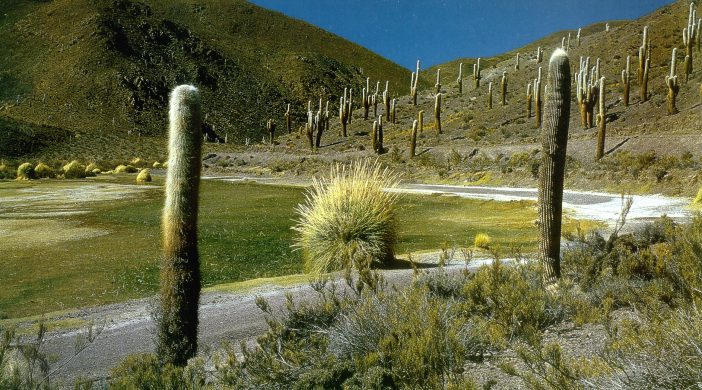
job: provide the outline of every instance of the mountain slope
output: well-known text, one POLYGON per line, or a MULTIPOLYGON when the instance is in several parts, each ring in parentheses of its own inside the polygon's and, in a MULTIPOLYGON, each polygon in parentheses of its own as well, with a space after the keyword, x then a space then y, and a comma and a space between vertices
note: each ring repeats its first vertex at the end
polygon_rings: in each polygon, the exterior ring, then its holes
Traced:
POLYGON ((8 54, 0 58, 0 157, 48 154, 57 157, 66 150, 83 155, 63 157, 107 158, 111 151, 102 145, 138 149, 148 144, 156 155, 161 141, 139 136, 160 136, 165 133, 168 90, 181 83, 192 83, 200 87, 203 95, 208 128, 223 138, 227 133, 230 139, 259 138, 266 119, 280 116, 286 104, 292 103, 295 116, 302 118, 307 100, 330 99, 333 104, 347 85, 359 90, 367 78, 389 80, 392 90, 405 93, 409 71, 359 46, 308 24, 239 0, 172 1, 86 0, 25 1, 10 0, 4 18, 0 20, 0 52, 8 54))

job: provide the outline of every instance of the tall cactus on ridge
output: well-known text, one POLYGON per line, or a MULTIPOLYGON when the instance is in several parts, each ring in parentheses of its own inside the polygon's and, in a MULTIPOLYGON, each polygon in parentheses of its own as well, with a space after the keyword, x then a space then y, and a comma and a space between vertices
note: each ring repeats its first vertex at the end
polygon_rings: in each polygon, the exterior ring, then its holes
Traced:
POLYGON ((630 87, 630 56, 627 56, 626 64, 626 68, 622 72, 621 77, 623 88, 623 100, 625 107, 629 107, 630 87))
POLYGON ((442 134, 441 119, 441 113, 442 95, 441 93, 437 93, 435 99, 434 113, 435 121, 435 126, 438 134, 442 134))
POLYGON ((368 120, 369 112, 371 103, 370 90, 369 78, 367 78, 366 81, 366 87, 362 89, 362 102, 364 110, 364 120, 368 120))
POLYGON ((202 125, 202 111, 199 91, 194 86, 180 85, 173 90, 170 99, 169 124, 169 154, 165 193, 166 197, 162 218, 163 254, 160 275, 160 292, 156 323, 157 329, 157 354, 162 364, 170 363, 179 366, 185 366, 188 359, 195 356, 197 351, 198 305, 201 287, 199 263, 197 227, 199 186, 201 169, 202 125))
POLYGON ((379 89, 380 81, 377 81, 375 91, 372 97, 373 111, 373 117, 376 118, 378 117, 377 111, 377 107, 379 102, 379 89))
POLYGON ((473 69, 473 74, 474 86, 476 90, 480 87, 481 73, 481 66, 480 64, 481 58, 478 58, 476 63, 474 64, 473 69))
POLYGON ((315 117, 315 121, 317 130, 315 144, 315 148, 321 148, 321 143, 322 136, 326 128, 326 122, 324 116, 325 115, 322 109, 322 100, 320 97, 319 104, 319 109, 315 117))
POLYGON ((577 34, 576 38, 577 46, 580 47, 581 43, 581 28, 579 28, 577 34))
POLYGON ((668 88, 667 99, 667 111, 668 115, 673 115, 679 112, 676 107, 676 98, 679 91, 678 77, 676 73, 676 62, 677 48, 673 48, 670 69, 670 74, 665 77, 665 83, 668 88))
POLYGON ((538 47, 537 48, 536 57, 536 61, 537 63, 541 63, 543 59, 543 50, 540 46, 538 47))
POLYGON ((519 70, 520 68, 520 54, 519 51, 516 55, 515 66, 515 70, 519 70))
POLYGON ((530 81, 527 86, 526 94, 527 112, 527 119, 531 117, 532 109, 533 91, 532 84, 530 81))
POLYGON ((387 81, 386 80, 385 90, 384 90, 382 95, 383 97, 383 101, 385 109, 384 114, 387 118, 389 118, 390 112, 390 102, 389 89, 388 91, 389 86, 389 82, 387 81))
POLYGON ((435 87, 436 91, 436 93, 440 93, 442 85, 441 84, 441 70, 439 67, 437 70, 435 87))
POLYGON ((342 129, 342 136, 347 138, 347 125, 350 121, 349 120, 350 115, 349 108, 349 104, 347 98, 347 92, 348 92, 347 88, 344 88, 343 96, 340 97, 339 110, 339 116, 340 122, 342 129))
POLYGON ((459 70, 457 80, 458 92, 461 96, 463 92, 463 81, 462 83, 463 76, 462 71, 463 67, 463 63, 459 63, 459 70))
POLYGON ((501 82, 501 103, 504 107, 506 105, 507 89, 507 76, 506 72, 503 72, 501 82))
POLYGON ((395 98, 393 98, 391 102, 391 106, 390 121, 393 125, 394 124, 396 123, 396 111, 397 99, 395 98))
POLYGON ((418 94, 417 85, 419 76, 420 68, 420 60, 417 60, 416 65, 416 71, 412 73, 410 89, 411 94, 414 107, 415 106, 417 106, 417 92, 418 94))
POLYGON ((696 41, 699 40, 699 29, 697 25, 696 12, 694 3, 690 3, 687 27, 683 29, 682 36, 683 34, 683 43, 686 49, 685 66, 685 79, 688 80, 693 70, 693 49, 696 41))
POLYGON ((639 95, 641 102, 646 102, 648 99, 648 83, 651 60, 651 44, 648 35, 648 26, 644 26, 642 44, 639 49, 639 59, 638 80, 640 88, 639 95))
POLYGON ((492 81, 490 81, 488 87, 487 104, 489 109, 492 109, 493 103, 492 85, 493 85, 492 81))
POLYGON ((601 77, 599 81, 599 109, 597 117, 598 132, 597 137, 597 143, 595 159, 600 160, 604 155, 605 142, 606 132, 606 116, 605 93, 605 77, 601 77))
POLYGON ((539 249, 539 257, 544 269, 544 281, 548 284, 556 282, 561 276, 560 261, 560 241, 562 221, 562 206, 570 108, 570 84, 571 80, 569 60, 566 52, 557 48, 550 59, 545 107, 545 124, 542 131, 542 158, 540 171, 538 205, 539 203, 539 228, 540 232, 539 249))

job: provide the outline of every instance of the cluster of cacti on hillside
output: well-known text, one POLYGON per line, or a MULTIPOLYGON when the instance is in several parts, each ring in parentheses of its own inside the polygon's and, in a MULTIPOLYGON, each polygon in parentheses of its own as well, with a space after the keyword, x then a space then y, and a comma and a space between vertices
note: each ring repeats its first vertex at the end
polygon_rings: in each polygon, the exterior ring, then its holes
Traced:
POLYGON ((342 136, 347 138, 347 124, 351 123, 352 111, 352 89, 344 88, 344 92, 342 97, 340 97, 339 110, 339 116, 341 127, 342 136))
POLYGON ((478 58, 476 63, 474 64, 473 69, 473 77, 475 89, 477 89, 480 87, 481 73, 481 67, 480 63, 482 58, 478 58))
POLYGON ((684 47, 686 51, 685 62, 685 80, 687 81, 693 70, 693 49, 696 42, 699 52, 699 37, 701 20, 696 18, 696 11, 694 3, 690 3, 687 26, 683 30, 682 34, 684 47))
POLYGON ((599 96, 598 92, 600 72, 600 63, 599 58, 594 66, 590 67, 590 57, 584 58, 580 57, 580 62, 579 69, 576 75, 576 98, 579 106, 579 110, 581 118, 581 126, 585 129, 593 127, 594 119, 594 108, 597 102, 599 96))

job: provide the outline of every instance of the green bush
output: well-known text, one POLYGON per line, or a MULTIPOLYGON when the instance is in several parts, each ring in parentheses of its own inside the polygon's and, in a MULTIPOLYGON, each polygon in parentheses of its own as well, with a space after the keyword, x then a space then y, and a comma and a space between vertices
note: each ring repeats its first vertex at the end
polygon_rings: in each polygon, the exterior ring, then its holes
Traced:
POLYGON ((474 241, 474 246, 477 248, 488 249, 490 248, 491 240, 490 236, 484 233, 479 233, 475 236, 474 241))
POLYGON ((31 163, 25 162, 18 167, 16 177, 17 180, 32 180, 36 179, 36 175, 35 172, 34 167, 31 163))
POLYGON ((119 165, 114 169, 114 173, 118 174, 125 173, 134 173, 138 172, 137 168, 131 165, 119 165))
POLYGON ((148 168, 143 168, 139 173, 136 178, 136 182, 139 183, 145 183, 153 181, 148 168))
POLYGON ((63 166, 63 177, 66 179, 70 179, 85 178, 86 176, 85 171, 86 167, 76 160, 75 160, 63 166))
POLYGON ((328 178, 315 181, 308 193, 306 202, 297 207, 299 218, 294 229, 299 232, 294 245, 302 250, 305 269, 309 272, 318 274, 350 267, 361 267, 365 264, 380 264, 394 260, 394 249, 396 238, 395 206, 397 195, 383 189, 395 187, 398 178, 386 169, 382 169, 378 163, 357 162, 348 167, 338 165, 333 167, 328 178))
POLYGON ((132 160, 129 165, 130 165, 136 168, 146 168, 148 164, 145 160, 142 159, 137 157, 132 160))
POLYGON ((185 390, 205 388, 205 375, 204 362, 199 358, 195 358, 185 367, 176 367, 170 364, 162 365, 154 354, 143 354, 128 357, 112 370, 109 383, 110 389, 120 389, 129 390, 133 389, 158 390, 180 389, 185 390))
POLYGON ((4 164, 0 164, 0 179, 14 179, 16 174, 16 170, 14 170, 10 167, 7 165, 3 163, 4 164))
POLYGON ((163 167, 161 163, 157 161, 155 161, 152 166, 153 169, 161 169, 163 167))
POLYGON ((54 176, 54 172, 52 168, 47 165, 43 163, 39 163, 35 168, 35 173, 38 179, 39 178, 50 178, 54 176))

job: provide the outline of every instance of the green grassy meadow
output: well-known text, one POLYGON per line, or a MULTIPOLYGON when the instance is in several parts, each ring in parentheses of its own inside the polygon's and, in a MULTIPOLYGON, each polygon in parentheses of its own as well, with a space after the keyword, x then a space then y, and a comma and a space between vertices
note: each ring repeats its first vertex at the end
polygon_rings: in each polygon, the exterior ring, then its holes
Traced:
MULTIPOLYGON (((0 182, 0 220, 23 230, 0 242, 3 271, 0 275, 0 317, 15 318, 148 296, 157 291, 160 248, 160 216, 163 199, 162 177, 157 176, 150 188, 117 200, 92 202, 80 206, 84 214, 48 218, 31 217, 32 203, 23 206, 21 219, 14 219, 18 210, 6 207, 8 198, 18 200, 26 192, 69 190, 103 184, 133 188, 133 175, 107 176, 81 181, 0 182), (87 230, 101 232, 82 238, 51 241, 41 235, 58 235, 57 229, 70 229, 66 232, 87 230)), ((204 180, 202 184, 199 232, 203 286, 302 273, 300 254, 291 249, 296 206, 304 199, 304 188, 204 180)), ((520 246, 526 252, 535 250, 537 232, 533 223, 536 213, 533 203, 472 200, 449 196, 402 195, 398 204, 399 230, 398 255, 425 250, 435 250, 445 245, 472 246, 474 235, 481 231, 491 236, 493 245, 503 248, 505 256, 509 247, 520 246)))

